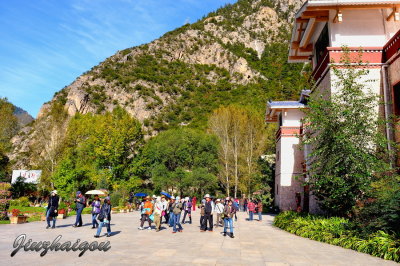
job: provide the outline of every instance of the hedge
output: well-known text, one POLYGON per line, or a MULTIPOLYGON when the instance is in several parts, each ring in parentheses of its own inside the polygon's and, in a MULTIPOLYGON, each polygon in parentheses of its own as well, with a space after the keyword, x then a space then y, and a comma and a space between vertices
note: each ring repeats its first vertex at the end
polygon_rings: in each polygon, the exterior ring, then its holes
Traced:
POLYGON ((277 227, 294 234, 314 240, 335 245, 365 253, 388 260, 392 260, 396 262, 400 262, 400 239, 383 231, 378 231, 366 237, 362 237, 350 229, 350 221, 344 218, 332 217, 328 218, 315 215, 298 213, 291 211, 281 213, 275 217, 274 224, 277 227))

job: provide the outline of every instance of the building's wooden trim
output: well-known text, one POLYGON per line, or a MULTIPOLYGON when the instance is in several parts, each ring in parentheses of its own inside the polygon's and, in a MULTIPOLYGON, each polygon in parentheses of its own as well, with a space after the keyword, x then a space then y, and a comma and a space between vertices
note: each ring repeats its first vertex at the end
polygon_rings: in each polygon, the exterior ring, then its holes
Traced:
POLYGON ((395 6, 392 10, 392 11, 386 19, 388 21, 390 21, 392 17, 395 18, 395 14, 398 13, 397 9, 395 6))
POLYGON ((298 18, 296 18, 296 23, 307 23, 308 21, 308 19, 298 18))
POLYGON ((342 14, 340 10, 338 9, 336 12, 336 14, 333 20, 333 23, 341 23, 342 21, 342 14))
POLYGON ((314 32, 316 24, 315 18, 311 18, 308 23, 305 31, 300 42, 300 46, 301 48, 305 48, 307 47, 312 36, 314 32))
POLYGON ((305 19, 308 18, 325 17, 329 17, 329 11, 327 10, 324 10, 320 11, 305 11, 301 14, 301 18, 305 19))
POLYGON ((303 12, 312 11, 316 11, 331 10, 335 10, 339 8, 342 10, 366 9, 382 9, 400 7, 400 4, 365 4, 361 5, 340 5, 320 6, 307 6, 306 11, 303 12))
POLYGON ((305 52, 312 52, 314 47, 313 48, 313 44, 308 44, 308 46, 304 48, 301 48, 300 46, 299 51, 304 53, 305 52))
POLYGON ((289 60, 309 60, 309 56, 289 56, 289 60))

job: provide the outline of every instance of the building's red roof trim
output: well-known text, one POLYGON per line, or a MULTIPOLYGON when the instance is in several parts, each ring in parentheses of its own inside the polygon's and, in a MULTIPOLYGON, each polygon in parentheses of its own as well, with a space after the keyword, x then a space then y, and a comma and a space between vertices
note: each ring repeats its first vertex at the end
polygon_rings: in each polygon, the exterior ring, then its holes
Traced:
POLYGON ((383 48, 384 54, 384 61, 386 62, 390 60, 400 49, 400 29, 386 44, 383 48))

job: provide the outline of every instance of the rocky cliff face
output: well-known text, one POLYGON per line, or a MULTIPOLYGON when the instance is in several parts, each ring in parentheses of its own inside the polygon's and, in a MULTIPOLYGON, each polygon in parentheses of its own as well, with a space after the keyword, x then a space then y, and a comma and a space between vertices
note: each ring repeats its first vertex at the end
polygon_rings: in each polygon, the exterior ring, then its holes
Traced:
MULTIPOLYGON (((170 126, 194 124, 199 103, 192 100, 210 95, 210 101, 218 102, 222 97, 230 97, 238 87, 256 83, 265 78, 258 70, 253 68, 247 59, 251 56, 261 58, 267 43, 285 41, 281 34, 290 30, 292 17, 303 1, 287 0, 241 0, 237 3, 220 9, 197 22, 177 29, 148 44, 119 51, 75 80, 74 82, 57 93, 51 101, 43 105, 34 124, 21 130, 20 134, 13 139, 14 150, 10 157, 18 167, 38 165, 38 158, 45 158, 45 149, 55 137, 62 139, 69 118, 78 113, 102 113, 111 110, 117 106, 121 106, 143 123, 148 137, 170 126)), ((212 111, 204 107, 205 112, 212 111)), ((205 107, 211 103, 204 102, 205 107)))

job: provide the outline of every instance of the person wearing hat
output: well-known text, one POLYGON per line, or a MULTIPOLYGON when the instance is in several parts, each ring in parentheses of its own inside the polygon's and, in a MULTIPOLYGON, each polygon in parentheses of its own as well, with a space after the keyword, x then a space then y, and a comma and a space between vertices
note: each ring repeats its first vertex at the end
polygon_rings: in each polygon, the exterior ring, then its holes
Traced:
POLYGON ((162 209, 161 217, 160 222, 161 224, 162 222, 162 218, 164 217, 165 219, 165 223, 169 222, 168 221, 167 211, 168 207, 168 202, 163 194, 161 197, 162 209))
POLYGON ((142 217, 140 227, 137 229, 142 230, 144 229, 143 226, 146 220, 147 221, 149 225, 148 230, 151 230, 151 222, 150 215, 152 214, 153 210, 153 202, 152 204, 151 199, 148 195, 145 199, 146 200, 143 207, 142 213, 142 217))
POLYGON ((208 194, 206 194, 204 198, 205 198, 204 211, 205 213, 203 222, 204 222, 203 230, 201 231, 207 231, 212 232, 213 230, 213 214, 215 207, 214 203, 211 199, 210 195, 208 194), (207 221, 209 226, 207 228, 207 221))
POLYGON ((161 227, 161 219, 163 208, 163 203, 161 201, 161 197, 157 197, 156 199, 156 203, 154 205, 154 221, 156 228, 156 232, 159 232, 161 227))
POLYGON ((53 224, 51 228, 53 229, 55 228, 56 218, 58 215, 58 208, 59 198, 57 194, 57 190, 53 190, 49 199, 46 215, 46 219, 47 225, 46 229, 49 229, 50 227, 50 220, 54 221, 53 222, 53 224))
POLYGON ((182 221, 182 224, 185 224, 185 221, 187 214, 189 218, 189 224, 192 224, 191 209, 192 211, 192 203, 189 197, 186 197, 184 200, 183 206, 184 214, 182 221))
POLYGON ((82 220, 82 212, 86 204, 86 200, 81 191, 78 191, 76 194, 76 198, 74 201, 76 204, 76 220, 74 225, 72 226, 75 227, 81 227, 83 223, 82 220))
POLYGON ((96 218, 99 213, 100 213, 100 209, 101 203, 98 195, 94 195, 94 199, 92 203, 91 202, 92 210, 92 229, 97 228, 99 225, 96 218))
POLYGON ((217 199, 216 202, 215 209, 217 216, 216 223, 216 227, 220 226, 221 224, 223 227, 223 222, 222 215, 224 211, 224 205, 222 204, 220 199, 217 199))
POLYGON ((176 199, 175 203, 172 205, 174 216, 173 228, 173 232, 171 233, 176 233, 177 231, 182 232, 183 229, 180 222, 181 213, 183 208, 183 204, 179 196, 177 196, 176 199))
POLYGON ((100 223, 99 227, 98 227, 96 235, 94 237, 98 238, 99 237, 103 227, 105 224, 107 227, 107 237, 110 237, 111 235, 111 229, 110 225, 111 217, 111 206, 110 197, 106 197, 104 200, 103 204, 101 207, 99 215, 96 217, 99 219, 100 223))

